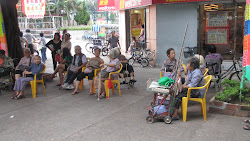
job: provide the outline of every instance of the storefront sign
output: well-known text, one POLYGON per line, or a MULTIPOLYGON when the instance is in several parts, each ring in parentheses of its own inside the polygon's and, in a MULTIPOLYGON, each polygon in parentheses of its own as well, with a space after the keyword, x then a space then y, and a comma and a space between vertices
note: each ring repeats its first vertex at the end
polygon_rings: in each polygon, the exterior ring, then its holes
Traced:
POLYGON ((227 28, 213 28, 211 29, 206 29, 206 44, 221 45, 226 45, 228 44, 229 36, 228 37, 229 33, 229 29, 227 28))
POLYGON ((194 2, 207 1, 212 1, 210 0, 152 0, 153 2, 153 4, 168 3, 176 3, 189 2, 194 2))
POLYGON ((133 8, 138 7, 150 5, 152 4, 152 0, 122 0, 118 1, 115 2, 117 2, 116 4, 117 10, 118 8, 118 6, 120 10, 133 8))
POLYGON ((22 2, 22 10, 25 15, 29 18, 43 18, 46 13, 45 9, 46 7, 46 0, 24 0, 20 1, 22 2))
POLYGON ((116 10, 115 4, 115 0, 98 0, 98 11, 111 11, 116 10))
POLYGON ((244 78, 246 78, 250 83, 250 0, 246 0, 245 17, 245 29, 244 33, 245 37, 244 35, 243 51, 243 74, 244 78))
POLYGON ((2 13, 1 4, 0 6, 0 48, 1 50, 5 50, 6 54, 7 55, 8 55, 8 51, 7 47, 6 36, 5 31, 3 18, 2 13))

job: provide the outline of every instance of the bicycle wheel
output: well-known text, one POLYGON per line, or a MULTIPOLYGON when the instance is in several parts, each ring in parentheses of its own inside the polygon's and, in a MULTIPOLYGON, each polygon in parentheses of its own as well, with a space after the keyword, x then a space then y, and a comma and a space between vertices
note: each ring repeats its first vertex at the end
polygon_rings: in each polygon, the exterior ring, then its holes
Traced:
POLYGON ((149 66, 151 67, 155 67, 155 56, 154 52, 148 51, 147 54, 147 58, 149 62, 149 66))
POLYGON ((140 64, 141 62, 141 67, 146 67, 150 64, 149 63, 148 59, 144 58, 142 58, 140 64))
POLYGON ((135 60, 132 56, 128 61, 129 65, 133 66, 133 65, 135 61, 135 60))
POLYGON ((92 54, 96 55, 94 53, 94 49, 96 48, 92 48, 92 54))
POLYGON ((87 43, 85 46, 86 51, 90 53, 92 52, 93 44, 91 43, 87 43))
POLYGON ((241 81, 242 75, 242 71, 238 71, 234 72, 230 75, 229 80, 234 80, 241 81))
POLYGON ((103 56, 107 56, 109 53, 109 49, 107 47, 103 47, 105 48, 102 48, 102 54, 103 56))

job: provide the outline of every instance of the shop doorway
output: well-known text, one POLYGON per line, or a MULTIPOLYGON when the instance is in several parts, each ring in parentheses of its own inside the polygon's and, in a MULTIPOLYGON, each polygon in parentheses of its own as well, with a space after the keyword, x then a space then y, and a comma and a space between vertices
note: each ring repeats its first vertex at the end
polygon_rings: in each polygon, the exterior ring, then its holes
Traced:
POLYGON ((208 4, 200 5, 199 10, 199 39, 200 53, 204 55, 204 56, 208 54, 208 45, 212 45, 216 46, 217 52, 221 54, 223 58, 223 60, 232 60, 232 56, 229 52, 234 49, 234 46, 236 46, 235 51, 235 55, 236 59, 238 59, 243 55, 244 23, 244 19, 245 3, 221 3, 217 4, 208 4))
POLYGON ((142 9, 133 9, 126 11, 126 33, 130 33, 126 35, 126 40, 128 44, 127 43, 127 50, 131 42, 131 38, 134 37, 135 37, 138 42, 142 42, 141 41, 143 38, 146 43, 146 24, 145 26, 146 20, 146 9, 144 8, 140 8, 142 9), (139 39, 137 38, 140 36, 141 30, 142 25, 144 25, 144 37, 139 39), (128 15, 130 17, 127 17, 127 13, 128 15), (130 25, 127 25, 128 24, 130 25))

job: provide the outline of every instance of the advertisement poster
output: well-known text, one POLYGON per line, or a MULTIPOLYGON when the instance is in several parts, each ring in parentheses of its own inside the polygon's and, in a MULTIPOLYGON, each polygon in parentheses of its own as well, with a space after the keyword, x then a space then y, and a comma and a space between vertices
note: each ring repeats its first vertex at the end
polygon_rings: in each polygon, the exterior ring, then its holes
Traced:
POLYGON ((248 81, 246 82, 250 83, 250 29, 249 31, 250 23, 250 0, 246 0, 245 18, 245 30, 244 35, 243 52, 243 77, 248 81))
POLYGON ((206 29, 206 44, 222 45, 227 45, 228 43, 228 36, 229 32, 228 34, 229 30, 227 28, 223 29, 222 28, 218 29, 206 29))
POLYGON ((43 18, 46 13, 45 8, 46 10, 46 0, 24 0, 20 1, 22 2, 22 10, 25 15, 29 18, 43 18))
POLYGON ((2 13, 1 4, 0 7, 0 48, 1 50, 5 50, 7 57, 8 55, 8 51, 7 47, 6 36, 5 31, 3 18, 2 13))
POLYGON ((206 26, 207 27, 226 27, 230 26, 228 24, 228 14, 230 14, 226 11, 220 11, 218 12, 206 12, 207 21, 206 26))

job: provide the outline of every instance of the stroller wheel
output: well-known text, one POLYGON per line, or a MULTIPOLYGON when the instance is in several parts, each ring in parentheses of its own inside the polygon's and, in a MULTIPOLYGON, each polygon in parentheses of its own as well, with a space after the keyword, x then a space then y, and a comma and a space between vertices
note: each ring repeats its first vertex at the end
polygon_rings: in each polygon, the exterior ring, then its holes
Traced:
POLYGON ((155 121, 154 120, 153 116, 149 116, 146 118, 146 122, 150 124, 151 124, 155 121))
POLYGON ((170 124, 172 121, 171 117, 170 116, 166 116, 164 119, 164 121, 166 124, 170 124))

